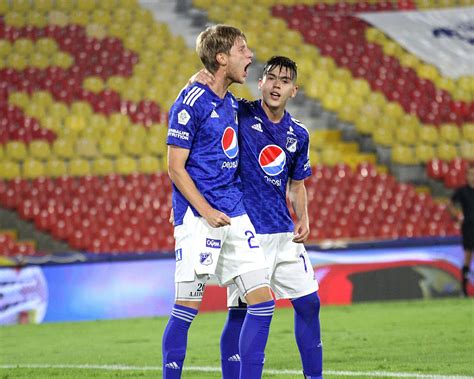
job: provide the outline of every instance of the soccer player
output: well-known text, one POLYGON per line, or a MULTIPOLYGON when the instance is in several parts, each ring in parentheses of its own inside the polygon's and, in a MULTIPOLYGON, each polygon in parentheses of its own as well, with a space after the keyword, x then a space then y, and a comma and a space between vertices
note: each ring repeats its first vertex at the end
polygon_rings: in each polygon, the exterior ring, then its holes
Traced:
POLYGON ((461 229, 464 253, 464 260, 461 275, 461 284, 463 295, 467 297, 468 295, 467 289, 471 263, 474 246, 474 163, 470 163, 466 169, 467 185, 457 189, 452 195, 450 203, 448 205, 448 209, 453 217, 457 219, 458 215, 456 204, 460 204, 464 218, 461 229))
MULTIPOLYGON (((288 100, 297 94, 297 67, 294 61, 286 57, 274 56, 266 64, 258 86, 262 95, 260 100, 251 102, 239 100, 239 123, 240 173, 245 206, 249 216, 256 229, 259 243, 263 250, 270 268, 270 285, 277 299, 290 299, 295 311, 295 335, 302 362, 305 378, 322 378, 322 349, 319 318, 320 303, 318 293, 318 284, 314 277, 313 269, 303 244, 307 240, 309 233, 306 192, 304 179, 311 175, 309 156, 309 133, 305 126, 291 116, 285 109, 288 100), (297 221, 293 224, 286 202, 287 188, 297 221)), ((239 335, 246 313, 245 303, 241 301, 236 286, 230 286, 228 292, 229 313, 221 339, 221 362, 224 379, 234 379, 239 377, 238 352, 239 335)), ((193 80, 212 83, 213 77, 203 71, 193 80)))
POLYGON ((180 378, 186 351, 188 330, 199 309, 207 280, 211 274, 215 274, 221 285, 236 284, 249 306, 240 334, 241 338, 237 353, 240 357, 240 379, 261 378, 264 359, 264 352, 274 308, 274 303, 268 283, 268 270, 264 255, 257 242, 255 230, 245 212, 237 169, 239 161, 237 102, 227 89, 231 83, 244 83, 253 54, 247 47, 245 36, 239 29, 224 25, 216 25, 205 30, 197 37, 196 50, 205 67, 216 77, 214 83, 209 86, 196 83, 184 89, 170 109, 168 139, 168 171, 173 184, 173 205, 176 247, 176 270, 175 274, 176 290, 175 303, 163 336, 162 346, 163 360, 163 377, 169 379, 180 378))

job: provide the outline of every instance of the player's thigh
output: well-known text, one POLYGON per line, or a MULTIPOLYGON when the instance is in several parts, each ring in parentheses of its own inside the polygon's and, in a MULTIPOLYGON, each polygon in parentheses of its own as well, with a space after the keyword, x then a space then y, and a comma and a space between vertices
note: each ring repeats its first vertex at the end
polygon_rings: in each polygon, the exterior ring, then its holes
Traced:
POLYGON ((175 283, 175 302, 178 304, 191 307, 197 309, 201 303, 205 290, 206 283, 209 279, 209 275, 195 275, 194 280, 190 281, 183 281, 175 283))
POLYGON ((221 250, 221 256, 216 271, 216 275, 222 285, 227 285, 231 283, 234 278, 242 274, 262 269, 267 269, 267 264, 262 250, 260 247, 255 231, 247 215, 244 215, 233 218, 221 250))
POLYGON ((290 233, 286 236, 282 235, 279 247, 278 258, 271 277, 270 283, 276 297, 279 299, 283 298, 288 299, 300 297, 308 294, 317 291, 319 287, 317 281, 314 277, 314 271, 308 255, 303 244, 298 244, 291 241, 292 237, 290 233))

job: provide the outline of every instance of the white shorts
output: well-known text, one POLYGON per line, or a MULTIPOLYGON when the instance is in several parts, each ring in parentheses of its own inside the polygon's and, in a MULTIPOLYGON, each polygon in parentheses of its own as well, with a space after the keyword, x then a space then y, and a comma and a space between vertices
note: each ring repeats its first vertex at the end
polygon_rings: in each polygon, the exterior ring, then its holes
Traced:
POLYGON ((195 216, 189 208, 184 218, 182 225, 176 226, 174 230, 176 263, 175 282, 187 282, 194 281, 197 275, 214 274, 220 285, 229 285, 234 278, 242 274, 268 267, 262 250, 259 246, 254 228, 246 214, 231 218, 231 225, 215 228, 211 227, 204 218, 195 216))
MULTIPOLYGON (((278 233, 276 234, 258 234, 257 237, 260 245, 264 252, 265 256, 270 272, 270 285, 277 299, 292 299, 304 296, 314 292, 318 290, 319 286, 317 281, 314 277, 314 271, 304 246, 304 244, 296 243, 292 241, 294 237, 293 233, 278 233)), ((228 287, 228 306, 238 306, 239 293, 236 286, 232 285, 228 287)), ((241 301, 245 300, 241 297, 241 301)))

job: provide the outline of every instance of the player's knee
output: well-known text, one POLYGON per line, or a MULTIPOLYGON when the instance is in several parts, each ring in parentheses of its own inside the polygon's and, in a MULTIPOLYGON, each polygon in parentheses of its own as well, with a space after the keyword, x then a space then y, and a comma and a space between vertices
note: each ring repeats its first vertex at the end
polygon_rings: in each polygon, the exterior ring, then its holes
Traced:
POLYGON ((240 293, 246 300, 250 305, 268 301, 273 300, 270 289, 269 283, 269 279, 268 270, 264 269, 261 269, 250 272, 242 274, 233 279, 238 288, 240 293))

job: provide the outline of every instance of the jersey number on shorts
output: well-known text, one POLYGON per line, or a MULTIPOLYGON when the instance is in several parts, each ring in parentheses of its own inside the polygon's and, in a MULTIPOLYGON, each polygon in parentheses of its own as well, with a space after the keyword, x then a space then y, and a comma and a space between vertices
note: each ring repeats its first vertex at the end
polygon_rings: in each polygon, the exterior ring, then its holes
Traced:
POLYGON ((300 254, 300 258, 302 258, 304 266, 305 272, 309 272, 307 270, 307 267, 304 255, 302 254, 300 254))
POLYGON ((249 230, 248 229, 245 233, 245 235, 249 237, 248 240, 248 244, 250 248, 259 248, 259 246, 255 241, 255 244, 253 244, 252 240, 255 239, 255 236, 253 232, 249 230))

